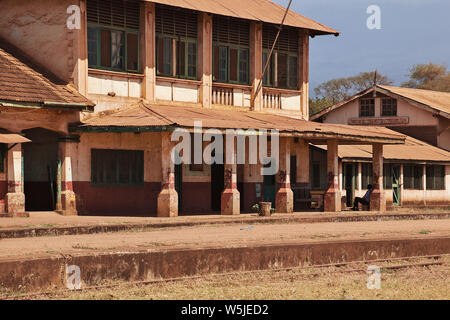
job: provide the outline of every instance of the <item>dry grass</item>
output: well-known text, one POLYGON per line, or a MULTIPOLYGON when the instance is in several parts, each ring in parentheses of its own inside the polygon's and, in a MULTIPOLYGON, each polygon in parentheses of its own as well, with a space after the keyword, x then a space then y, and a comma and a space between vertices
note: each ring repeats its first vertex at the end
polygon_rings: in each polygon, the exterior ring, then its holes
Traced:
MULTIPOLYGON (((390 269, 383 269, 383 267, 407 263, 400 261, 378 264, 382 269, 380 290, 369 290, 366 285, 368 276, 365 272, 367 265, 361 264, 356 264, 339 269, 335 267, 298 269, 289 271, 271 271, 244 273, 216 276, 209 276, 199 279, 189 279, 172 282, 162 282, 150 284, 140 284, 114 283, 115 287, 107 288, 89 289, 77 292, 63 292, 33 297, 40 299, 141 299, 149 300, 180 299, 231 299, 235 300, 248 299, 253 300, 270 299, 281 300, 295 299, 376 299, 380 300, 389 299, 450 299, 450 257, 443 257, 443 265, 394 270, 390 269), (342 272, 351 269, 360 269, 363 271, 347 272, 342 272)), ((419 259, 415 261, 407 261, 416 263, 431 262, 419 259)))

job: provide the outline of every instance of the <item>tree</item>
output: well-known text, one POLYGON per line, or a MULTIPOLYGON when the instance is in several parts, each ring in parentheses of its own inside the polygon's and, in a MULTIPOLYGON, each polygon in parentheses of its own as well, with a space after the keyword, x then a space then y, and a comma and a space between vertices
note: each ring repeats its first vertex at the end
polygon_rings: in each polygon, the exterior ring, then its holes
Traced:
MULTIPOLYGON (((316 100, 310 100, 310 113, 313 114, 319 112, 325 108, 344 100, 359 92, 363 91, 373 86, 375 79, 375 72, 363 72, 355 76, 344 78, 333 79, 319 85, 314 91, 316 95, 316 100)), ((376 84, 389 85, 393 82, 386 76, 381 75, 377 72, 376 77, 376 84)))
POLYGON ((404 87, 422 89, 432 90, 439 91, 450 92, 450 71, 447 71, 446 65, 442 65, 432 63, 415 65, 410 69, 409 77, 411 79, 400 86, 404 87))
MULTIPOLYGON (((333 79, 318 86, 314 91, 317 97, 326 99, 336 103, 347 99, 353 95, 369 88, 374 85, 375 79, 375 72, 364 72, 355 76, 344 78, 333 79)), ((376 79, 376 83, 383 85, 389 85, 393 82, 386 76, 381 75, 377 72, 376 79)))

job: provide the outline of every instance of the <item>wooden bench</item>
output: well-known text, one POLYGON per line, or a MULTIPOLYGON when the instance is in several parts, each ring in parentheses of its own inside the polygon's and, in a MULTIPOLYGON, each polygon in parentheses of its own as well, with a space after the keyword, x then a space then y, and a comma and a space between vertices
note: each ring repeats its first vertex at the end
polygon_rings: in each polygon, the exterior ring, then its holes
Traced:
POLYGON ((320 206, 320 200, 322 200, 317 197, 318 198, 312 198, 311 195, 310 188, 304 187, 299 187, 293 186, 292 188, 294 195, 294 202, 303 208, 310 209, 312 208, 313 204, 317 207, 320 206))

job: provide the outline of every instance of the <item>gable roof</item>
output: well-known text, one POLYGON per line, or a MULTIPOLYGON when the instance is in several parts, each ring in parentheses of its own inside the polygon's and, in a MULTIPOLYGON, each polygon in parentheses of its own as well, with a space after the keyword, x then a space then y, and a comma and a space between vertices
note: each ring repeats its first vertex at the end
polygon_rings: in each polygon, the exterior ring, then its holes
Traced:
MULTIPOLYGON (((450 163, 450 152, 440 148, 431 145, 409 136, 405 136, 406 138, 405 144, 399 145, 385 145, 383 148, 383 158, 387 160, 394 160, 428 162, 441 162, 450 163)), ((342 159, 357 159, 372 160, 372 150, 371 146, 365 145, 340 145, 338 149, 338 156, 342 159)), ((327 150, 327 146, 316 146, 323 150, 327 150)))
POLYGON ((376 91, 395 98, 406 100, 417 107, 422 108, 437 115, 450 119, 450 93, 446 92, 441 92, 429 90, 418 89, 389 86, 376 85, 361 92, 356 94, 348 99, 326 108, 310 117, 312 121, 318 119, 324 115, 345 105, 369 93, 376 91))
POLYGON ((262 130, 278 129, 280 134, 295 135, 318 143, 330 139, 338 139, 341 144, 372 143, 400 144, 404 143, 404 135, 381 127, 358 127, 346 125, 330 124, 324 124, 303 120, 281 115, 234 109, 211 109, 199 107, 177 106, 154 104, 147 104, 140 102, 131 106, 95 114, 78 127, 72 131, 91 132, 135 132, 170 131, 178 127, 190 129, 194 128, 194 121, 202 121, 202 128, 216 128, 223 131, 227 129, 262 130))
POLYGON ((8 105, 8 103, 17 104, 25 103, 32 104, 37 104, 43 107, 61 107, 72 108, 75 110, 93 109, 94 103, 83 96, 74 88, 57 77, 41 66, 36 63, 22 51, 0 37, 0 105, 8 105))
MULTIPOLYGON (((147 0, 151 2, 204 12, 238 18, 275 24, 280 24, 285 13, 286 9, 280 5, 268 0, 179 0, 147 0)), ((310 30, 312 35, 321 35, 330 34, 339 35, 339 32, 318 22, 303 16, 295 12, 290 10, 286 18, 285 25, 293 27, 306 29, 310 30)))

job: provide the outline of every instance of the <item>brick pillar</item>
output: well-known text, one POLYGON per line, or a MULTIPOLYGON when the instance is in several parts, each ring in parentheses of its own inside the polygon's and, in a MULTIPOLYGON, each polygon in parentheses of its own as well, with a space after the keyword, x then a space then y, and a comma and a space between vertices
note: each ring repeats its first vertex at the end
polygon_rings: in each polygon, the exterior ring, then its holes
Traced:
POLYGON ((383 186, 383 144, 373 144, 372 148, 373 150, 373 191, 370 198, 370 211, 385 212, 386 210, 386 201, 385 194, 383 186))
POLYGON ((18 144, 8 151, 8 170, 7 174, 8 178, 8 193, 6 194, 5 205, 8 216, 13 217, 24 216, 28 216, 25 212, 25 195, 23 192, 23 187, 22 160, 22 148, 21 144, 18 144))
POLYGON ((294 144, 297 157, 297 184, 304 186, 310 186, 310 148, 308 143, 304 139, 299 139, 298 143, 294 144))
POLYGON ((240 194, 237 188, 237 168, 236 145, 234 142, 234 137, 230 137, 226 136, 225 138, 227 143, 226 154, 226 161, 224 169, 224 190, 221 197, 221 215, 240 215, 240 194), (233 139, 233 143, 227 140, 231 138, 233 139))
POLYGON ((327 162, 328 184, 328 188, 324 200, 324 212, 341 212, 341 195, 339 183, 339 177, 338 140, 334 139, 327 140, 327 162))
POLYGON ((277 213, 293 213, 293 191, 291 190, 290 177, 290 139, 286 137, 280 137, 279 160, 279 172, 278 176, 280 187, 276 195, 276 201, 275 201, 277 213))
POLYGON ((62 138, 58 145, 58 161, 57 188, 58 192, 57 197, 56 211, 60 214, 66 216, 74 216, 78 215, 76 203, 76 195, 74 191, 73 184, 72 164, 73 158, 77 153, 77 147, 78 140, 70 137, 62 138))
POLYGON ((205 13, 201 13, 199 16, 198 30, 199 32, 199 44, 198 48, 199 56, 199 77, 202 81, 199 92, 200 96, 200 101, 203 107, 207 108, 211 108, 212 102, 212 33, 212 15, 205 13))
POLYGON ((263 90, 261 86, 259 93, 255 97, 256 91, 262 80, 262 74, 264 66, 262 64, 262 23, 256 22, 251 22, 250 29, 250 81, 252 85, 252 89, 251 110, 258 111, 262 110, 262 92, 263 90))
POLYGON ((176 145, 171 140, 171 132, 161 132, 161 137, 162 141, 161 154, 162 189, 158 197, 157 211, 158 217, 174 217, 178 216, 178 194, 175 188, 175 166, 171 154, 172 148, 176 145))
POLYGON ((148 101, 155 101, 156 69, 156 63, 155 52, 156 45, 155 22, 155 4, 150 2, 141 2, 141 21, 142 21, 140 33, 141 59, 141 66, 144 76, 142 88, 142 94, 144 99, 148 101))

